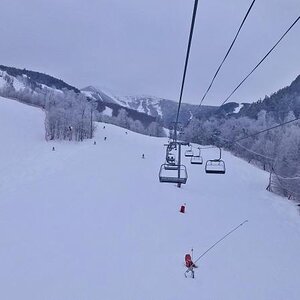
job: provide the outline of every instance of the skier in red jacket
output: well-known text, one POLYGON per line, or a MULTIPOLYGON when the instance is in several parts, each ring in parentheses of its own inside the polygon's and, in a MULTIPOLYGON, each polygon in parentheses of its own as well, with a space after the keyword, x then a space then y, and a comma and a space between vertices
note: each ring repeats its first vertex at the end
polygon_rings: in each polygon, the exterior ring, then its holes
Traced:
POLYGON ((185 257, 185 264, 188 269, 186 273, 188 273, 190 270, 192 274, 192 278, 194 278, 194 268, 198 268, 197 267, 192 260, 192 258, 190 254, 186 254, 185 257))

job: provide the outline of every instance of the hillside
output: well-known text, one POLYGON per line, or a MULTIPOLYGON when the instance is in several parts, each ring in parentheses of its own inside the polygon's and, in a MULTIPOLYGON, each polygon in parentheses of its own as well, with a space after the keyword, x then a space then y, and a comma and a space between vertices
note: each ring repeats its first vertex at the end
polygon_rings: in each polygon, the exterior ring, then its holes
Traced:
MULTIPOLYGON (((112 92, 108 92, 104 90, 93 86, 89 86, 80 90, 85 94, 85 95, 95 100, 106 104, 110 104, 112 103, 120 105, 125 108, 156 118, 161 120, 165 127, 170 128, 176 117, 177 109, 178 105, 178 101, 170 100, 148 95, 122 96, 113 94, 112 92)), ((203 117, 207 118, 214 113, 218 114, 218 107, 203 105, 200 113, 198 109, 198 105, 183 103, 181 107, 180 121, 184 126, 191 118, 195 114, 199 117, 203 117)), ((238 104, 234 103, 234 107, 229 111, 232 113, 238 104)))
MULTIPOLYGON (((123 108, 127 113, 128 117, 135 121, 140 121, 147 128, 151 123, 156 121, 156 117, 135 110, 128 107, 124 107, 118 103, 108 100, 108 96, 103 100, 104 94, 100 97, 93 97, 91 91, 82 89, 82 93, 78 88, 72 86, 61 80, 43 73, 0 65, 0 96, 16 99, 22 102, 41 107, 45 107, 48 99, 54 97, 58 98, 58 101, 64 101, 61 96, 64 93, 68 93, 73 92, 73 97, 80 95, 82 96, 82 100, 87 101, 94 99, 97 103, 96 107, 99 113, 99 119, 103 115, 106 117, 116 117, 123 108)), ((108 118, 105 119, 109 122, 108 118)))
POLYGON ((241 117, 246 116, 252 118, 258 118, 259 113, 263 110, 272 115, 275 120, 281 122, 292 112, 297 118, 300 114, 300 74, 290 85, 281 89, 274 93, 269 96, 266 96, 263 100, 259 100, 255 102, 250 105, 246 105, 243 109, 240 110, 239 116, 241 117))
POLYGON ((69 90, 73 90, 74 92, 79 93, 80 91, 76 88, 68 84, 61 80, 46 74, 34 71, 23 69, 19 69, 17 68, 0 65, 0 70, 3 76, 7 75, 19 83, 15 83, 17 84, 27 86, 34 90, 37 88, 41 88, 45 86, 52 89, 61 90, 65 89, 69 90))
MULTIPOLYGON (((15 101, 0 98, 0 179, 0 221, 1 248, 0 297, 7 300, 30 300, 51 299, 60 300, 105 299, 181 300, 187 298, 202 299, 297 300, 300 294, 299 277, 300 263, 298 256, 300 252, 300 220, 296 207, 290 202, 265 190, 268 178, 268 174, 225 152, 224 157, 227 167, 227 174, 218 176, 206 175, 202 167, 190 165, 185 159, 189 174, 188 183, 179 190, 176 186, 158 183, 159 164, 163 162, 165 139, 139 135, 111 125, 98 124, 95 146, 91 140, 80 143, 72 142, 44 142, 44 114, 40 109, 26 106, 15 101), (196 258, 224 234, 245 219, 250 221, 215 248, 199 261, 195 279, 184 278, 184 256, 192 247, 196 258), (179 214, 178 209, 184 203, 188 204, 186 214, 179 214), (147 159, 140 159, 143 152, 147 159)), ((205 159, 212 158, 217 154, 208 149, 203 155, 205 159)))
MULTIPOLYGON (((217 118, 224 123, 230 118, 237 119, 247 117, 253 119, 257 119, 261 113, 265 111, 277 122, 282 122, 288 115, 292 113, 296 116, 300 116, 300 74, 290 85, 279 90, 271 95, 252 103, 243 103, 242 99, 239 101, 242 103, 229 102, 220 107, 204 105, 199 109, 198 105, 194 105, 186 103, 182 104, 180 116, 180 122, 185 126, 192 117, 205 121, 211 118, 217 118)), ((152 96, 141 95, 133 96, 123 96, 115 95, 111 92, 105 92, 104 90, 91 86, 81 90, 86 94, 93 99, 107 103, 114 103, 150 116, 157 117, 161 119, 165 127, 170 127, 175 120, 176 116, 178 102, 152 96)))

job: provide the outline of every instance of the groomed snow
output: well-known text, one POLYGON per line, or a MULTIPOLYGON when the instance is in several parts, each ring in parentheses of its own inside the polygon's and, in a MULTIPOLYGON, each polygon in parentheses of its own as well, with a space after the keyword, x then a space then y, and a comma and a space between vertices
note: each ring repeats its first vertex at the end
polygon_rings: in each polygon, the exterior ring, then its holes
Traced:
MULTIPOLYGON (((0 300, 70 300, 101 299, 110 300, 125 299, 132 300, 233 299, 266 300, 299 299, 300 291, 299 277, 300 273, 300 217, 294 205, 287 200, 265 191, 268 175, 228 153, 223 154, 228 168, 226 175, 206 175, 202 166, 189 165, 186 159, 189 175, 188 183, 180 189, 171 184, 159 184, 158 179, 158 168, 164 157, 163 145, 167 140, 139 135, 108 124, 104 130, 99 123, 96 139, 97 146, 90 140, 82 143, 44 142, 44 114, 41 110, 0 97, 0 233, 1 239, 0 300), (246 219, 250 221, 199 261, 195 279, 184 279, 184 256, 193 247, 196 258, 224 234, 246 219), (179 208, 182 203, 187 203, 187 214, 179 214, 179 208), (140 159, 144 152, 146 159, 140 159)), ((203 155, 205 159, 218 155, 208 150, 203 155)))

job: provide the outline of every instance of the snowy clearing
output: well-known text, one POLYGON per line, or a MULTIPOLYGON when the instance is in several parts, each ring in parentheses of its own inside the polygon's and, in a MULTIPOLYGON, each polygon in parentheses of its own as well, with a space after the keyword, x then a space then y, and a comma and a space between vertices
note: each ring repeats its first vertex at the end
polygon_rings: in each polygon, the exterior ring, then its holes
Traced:
MULTIPOLYGON (((95 299, 180 300, 189 298, 196 299, 233 299, 266 300, 299 299, 300 289, 300 218, 296 208, 292 203, 265 190, 267 184, 268 174, 225 152, 224 156, 228 173, 224 175, 205 175, 203 166, 190 165, 188 159, 184 159, 188 168, 189 178, 187 184, 180 189, 171 184, 159 184, 158 171, 165 155, 163 145, 166 140, 136 134, 108 124, 104 130, 99 123, 95 146, 91 140, 82 143, 44 142, 44 114, 41 110, 21 104, 15 101, 0 98, 0 228, 1 242, 0 299, 11 300, 70 300, 95 299), (184 278, 184 256, 192 247, 196 258, 224 234, 246 219, 250 221, 210 252, 199 261, 195 279, 184 278), (179 214, 179 207, 186 202, 186 214, 179 214), (141 160, 143 152, 146 158, 141 160)), ((214 158, 213 149, 203 152, 204 159, 214 158)))

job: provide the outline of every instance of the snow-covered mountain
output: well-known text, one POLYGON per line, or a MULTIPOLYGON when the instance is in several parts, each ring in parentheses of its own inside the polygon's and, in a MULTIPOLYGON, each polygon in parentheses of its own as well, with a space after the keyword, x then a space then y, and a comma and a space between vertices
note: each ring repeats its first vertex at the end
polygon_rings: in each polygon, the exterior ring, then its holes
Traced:
MULTIPOLYGON (((282 121, 286 115, 292 112, 295 116, 300 115, 300 75, 288 86, 283 88, 269 96, 252 103, 243 103, 229 102, 220 107, 216 106, 201 106, 201 110, 198 109, 198 105, 193 105, 185 103, 182 104, 180 115, 180 121, 184 126, 193 116, 202 120, 206 120, 213 117, 226 120, 230 117, 238 118, 243 117, 248 117, 255 120, 262 111, 271 112, 277 121, 282 121)), ((178 102, 153 96, 142 95, 132 96, 124 96, 116 95, 103 89, 90 86, 90 87, 81 90, 89 96, 104 103, 114 103, 151 116, 160 118, 165 126, 169 127, 174 121, 176 117, 178 102)))
POLYGON ((95 86, 89 86, 80 90, 87 96, 99 101, 110 103, 115 103, 127 108, 129 108, 137 111, 143 113, 156 117, 162 117, 161 106, 161 101, 165 99, 149 96, 122 96, 116 95, 106 89, 94 87, 95 86))
MULTIPOLYGON (((178 102, 153 96, 146 95, 124 96, 116 95, 103 89, 90 86, 81 90, 84 94, 98 101, 102 101, 104 103, 114 103, 122 106, 153 117, 161 119, 165 126, 169 127, 176 117, 178 102)), ((180 122, 186 124, 194 114, 198 112, 198 106, 190 104, 184 103, 183 102, 180 117, 180 122)), ((211 106, 203 106, 201 110, 201 114, 210 114, 218 108, 211 106)))
MULTIPOLYGON (((64 90, 71 90, 77 93, 81 93, 90 99, 96 100, 98 104, 98 111, 106 115, 113 116, 117 116, 121 109, 125 109, 129 117, 134 120, 139 120, 145 127, 159 119, 166 128, 171 126, 176 117, 178 102, 153 96, 142 95, 132 96, 122 96, 106 89, 89 86, 80 90, 77 88, 68 84, 61 80, 46 74, 27 70, 8 67, 0 65, 0 87, 1 95, 6 97, 10 96, 11 90, 19 92, 22 91, 27 95, 27 99, 31 99, 32 95, 37 96, 44 93, 45 89, 56 92, 61 92, 64 90)), ((300 82, 300 75, 291 85, 282 89, 263 100, 260 100, 251 104, 247 103, 240 104, 233 102, 227 103, 221 107, 211 106, 202 106, 200 111, 197 105, 193 105, 185 103, 182 104, 180 115, 180 121, 184 126, 193 116, 202 120, 207 120, 211 117, 215 117, 219 119, 224 119, 224 123, 230 117, 239 118, 245 116, 256 120, 261 111, 272 112, 277 121, 282 121, 286 115, 292 112, 295 116, 299 116, 300 82)), ((18 94, 13 93, 12 98, 18 98, 18 94)))
POLYGON ((97 101, 100 101, 105 103, 109 103, 120 104, 121 106, 125 106, 124 103, 119 103, 117 99, 111 94, 107 92, 105 92, 101 89, 91 86, 89 86, 82 89, 80 91, 88 97, 93 99, 97 101))
POLYGON ((62 91, 63 89, 72 90, 77 93, 81 92, 77 88, 68 84, 61 80, 46 74, 34 71, 27 70, 25 69, 21 69, 0 65, 0 88, 2 88, 6 85, 12 85, 17 92, 23 89, 30 89, 34 91, 38 88, 41 89, 46 88, 50 89, 54 91, 62 91))
POLYGON ((43 73, 10 67, 0 65, 0 95, 18 100, 31 105, 44 106, 44 100, 42 100, 49 91, 54 93, 61 93, 65 91, 71 91, 77 94, 83 93, 88 98, 94 99, 98 102, 97 109, 99 112, 107 116, 112 116, 116 117, 119 113, 121 109, 125 109, 128 115, 131 119, 140 121, 146 128, 150 123, 157 121, 155 117, 148 115, 125 106, 112 99, 107 95, 98 91, 95 93, 92 87, 87 88, 82 91, 73 86, 72 86, 61 80, 43 73))
POLYGON ((80 90, 87 96, 99 101, 118 104, 124 107, 132 109, 142 113, 146 113, 148 115, 155 117, 162 117, 161 103, 164 99, 151 96, 123 96, 115 95, 111 92, 109 92, 105 89, 99 88, 93 86, 89 86, 80 90))
MULTIPOLYGON (((46 142, 44 138, 44 114, 42 110, 0 97, 0 179, 0 225, 1 247, 0 298, 10 300, 37 300, 44 299, 67 300, 82 299, 141 300, 173 300, 192 299, 298 300, 300 292, 299 278, 300 262, 300 219, 295 204, 265 190, 269 175, 224 151, 224 157, 227 167, 226 175, 206 175, 202 166, 191 165, 185 157, 183 163, 187 165, 189 177, 187 184, 180 189, 171 184, 161 184, 158 180, 158 169, 165 156, 164 139, 136 134, 115 126, 99 124, 95 144, 89 140, 81 143, 56 141, 46 142), (246 219, 250 221, 206 254, 198 263, 194 279, 184 277, 184 255, 194 249, 194 258, 198 257, 226 233, 246 219), (186 202, 186 214, 179 213, 179 207, 186 202), (144 152, 145 159, 140 158, 144 152)), ((208 148, 203 154, 205 160, 219 155, 208 148)))

